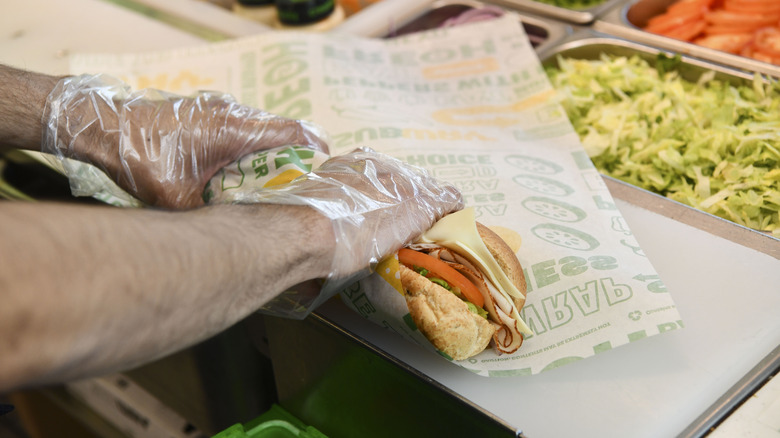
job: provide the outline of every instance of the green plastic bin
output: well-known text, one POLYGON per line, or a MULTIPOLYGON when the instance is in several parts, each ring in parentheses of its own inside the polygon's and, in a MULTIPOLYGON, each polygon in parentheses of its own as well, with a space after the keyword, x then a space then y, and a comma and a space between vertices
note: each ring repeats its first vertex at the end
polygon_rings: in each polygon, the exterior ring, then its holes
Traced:
POLYGON ((270 409, 259 417, 245 424, 236 424, 217 434, 212 438, 329 438, 312 426, 307 426, 300 420, 275 403, 270 409))

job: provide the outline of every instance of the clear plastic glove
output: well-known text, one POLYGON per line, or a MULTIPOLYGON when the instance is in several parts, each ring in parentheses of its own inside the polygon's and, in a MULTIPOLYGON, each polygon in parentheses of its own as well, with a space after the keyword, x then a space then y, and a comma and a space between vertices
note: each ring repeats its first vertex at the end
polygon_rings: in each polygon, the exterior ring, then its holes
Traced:
POLYGON ((229 203, 268 203, 311 206, 330 219, 335 237, 335 248, 329 276, 322 285, 305 284, 284 293, 264 308, 265 313, 302 318, 317 306, 349 285, 370 274, 374 266, 385 257, 392 254, 431 227, 439 218, 463 207, 462 195, 454 186, 434 178, 424 170, 365 147, 346 154, 330 158, 315 170, 281 186, 225 192, 218 202, 229 203))
POLYGON ((185 97, 150 89, 133 92, 125 83, 106 75, 83 75, 62 79, 49 95, 42 120, 44 127, 42 149, 69 177, 75 195, 93 195, 96 191, 94 177, 77 166, 67 165, 70 158, 96 166, 121 188, 145 204, 169 208, 192 208, 203 204, 202 195, 206 182, 222 167, 253 151, 291 144, 301 145, 328 152, 324 131, 316 125, 273 115, 261 110, 237 104, 229 95, 204 92, 192 97, 185 97))

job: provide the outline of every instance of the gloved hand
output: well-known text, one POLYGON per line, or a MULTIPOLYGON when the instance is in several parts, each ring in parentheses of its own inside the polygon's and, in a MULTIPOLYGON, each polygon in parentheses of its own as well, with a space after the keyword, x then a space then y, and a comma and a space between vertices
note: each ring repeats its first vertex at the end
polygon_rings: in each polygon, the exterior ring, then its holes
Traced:
MULTIPOLYGON (((60 164, 68 158, 92 164, 103 171, 120 187, 144 203, 154 206, 170 208, 192 208, 203 204, 202 195, 206 182, 222 167, 253 151, 294 144, 328 152, 324 131, 313 124, 281 117, 236 103, 230 96, 205 92, 191 98, 149 89, 132 92, 123 82, 106 75, 83 75, 62 79, 49 95, 42 120, 44 126, 42 152, 49 154, 60 164)), ((80 182, 79 171, 63 166, 75 192, 80 182)), ((83 184, 90 184, 89 177, 83 177, 83 184)))
POLYGON ((434 178, 424 170, 366 148, 361 148, 347 154, 332 157, 315 170, 279 187, 224 192, 217 202, 230 203, 269 203, 291 205, 308 205, 330 219, 335 237, 335 245, 330 273, 322 287, 310 288, 300 287, 285 293, 265 308, 266 312, 300 318, 345 287, 370 274, 372 267, 384 258, 410 242, 432 226, 439 218, 463 207, 462 195, 454 186, 434 178))

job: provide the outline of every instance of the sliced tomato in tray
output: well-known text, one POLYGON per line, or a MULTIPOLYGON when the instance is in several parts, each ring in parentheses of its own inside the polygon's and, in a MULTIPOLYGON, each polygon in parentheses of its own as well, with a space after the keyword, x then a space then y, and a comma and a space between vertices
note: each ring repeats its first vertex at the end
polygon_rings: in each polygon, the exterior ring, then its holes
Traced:
POLYGON ((708 22, 714 25, 737 26, 747 26, 751 25, 756 26, 756 28, 775 25, 780 18, 780 16, 773 14, 766 15, 760 14, 737 12, 722 10, 717 10, 706 13, 704 19, 708 22))
POLYGON ((748 44, 742 51, 740 54, 742 56, 754 59, 759 61, 773 64, 780 65, 780 57, 773 57, 757 50, 754 44, 748 44))
POLYGON ((715 0, 683 0, 675 3, 671 5, 667 8, 665 13, 674 15, 677 14, 682 14, 693 11, 701 12, 702 10, 707 11, 713 4, 715 0))
POLYGON ((709 7, 717 0, 682 0, 669 6, 665 12, 649 19, 644 29, 649 32, 677 39, 688 41, 702 32, 706 24, 704 17, 710 11, 709 7))
POLYGON ((755 34, 755 39, 753 43, 755 50, 771 57, 780 59, 780 29, 776 28, 765 28, 758 30, 755 34))
POLYGON ((750 43, 753 38, 753 33, 742 33, 740 34, 726 34, 710 35, 694 40, 693 43, 701 46, 734 54, 739 54, 748 43, 750 43))
POLYGON ((713 35, 736 34, 752 34, 759 29, 763 28, 765 26, 757 26, 753 24, 741 25, 718 25, 706 24, 702 32, 708 35, 713 35))
POLYGON ((676 29, 682 26, 687 26, 700 21, 704 15, 704 11, 697 12, 689 12, 673 14, 666 13, 652 18, 649 20, 645 29, 649 32, 660 34, 664 34, 668 32, 676 29))
POLYGON ((747 14, 747 13, 766 14, 776 14, 780 13, 780 3, 776 0, 724 0, 723 5, 723 10, 747 14))
POLYGON ((663 14, 650 18, 643 30, 668 37, 691 42, 709 48, 756 59, 760 61, 780 65, 780 0, 681 0, 671 4, 663 14))
POLYGON ((669 37, 685 41, 689 41, 703 32, 707 26, 707 23, 703 21, 697 21, 685 26, 681 26, 675 29, 666 32, 662 35, 669 37))

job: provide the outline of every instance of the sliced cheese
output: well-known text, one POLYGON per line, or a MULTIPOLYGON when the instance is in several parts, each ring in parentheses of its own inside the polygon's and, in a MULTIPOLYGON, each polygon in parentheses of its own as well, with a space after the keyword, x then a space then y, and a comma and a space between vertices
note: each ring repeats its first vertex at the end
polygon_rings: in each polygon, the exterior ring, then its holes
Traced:
MULTIPOLYGON (((523 295, 500 267, 484 243, 477 230, 475 216, 473 208, 466 208, 460 211, 450 214, 440 220, 431 228, 422 235, 420 242, 437 244, 460 252, 483 271, 502 294, 506 295, 508 299, 521 298, 523 295)), ((532 331, 522 319, 515 307, 512 316, 519 321, 519 328, 525 335, 533 335, 532 331)))

